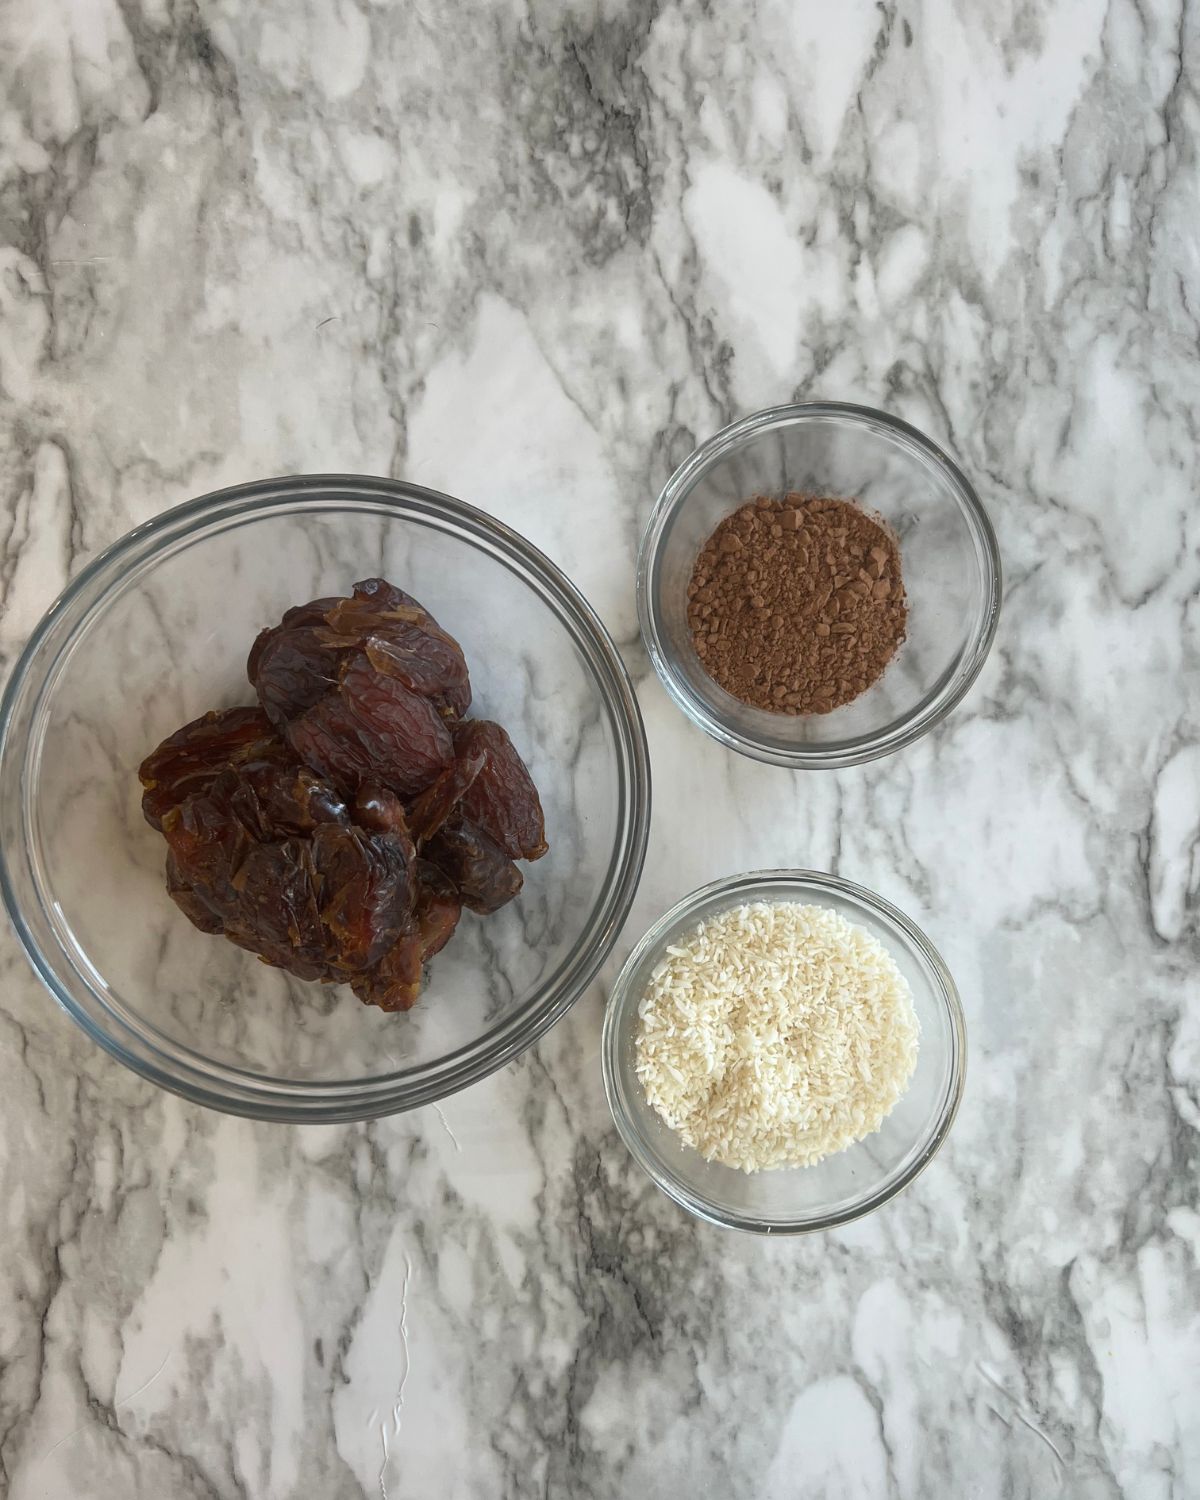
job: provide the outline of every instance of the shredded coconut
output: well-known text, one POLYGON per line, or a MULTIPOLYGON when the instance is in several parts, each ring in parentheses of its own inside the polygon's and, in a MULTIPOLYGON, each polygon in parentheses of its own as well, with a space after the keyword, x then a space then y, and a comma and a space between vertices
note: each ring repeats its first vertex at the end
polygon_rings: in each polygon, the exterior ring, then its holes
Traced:
POLYGON ((915 1068, 919 1029, 908 984, 881 942, 831 909, 789 902, 763 901, 722 911, 667 948, 640 1003, 635 1068, 650 1104, 673 1130, 706 1158, 749 1172, 787 1166, 811 1165, 877 1131, 907 1087, 915 1068))

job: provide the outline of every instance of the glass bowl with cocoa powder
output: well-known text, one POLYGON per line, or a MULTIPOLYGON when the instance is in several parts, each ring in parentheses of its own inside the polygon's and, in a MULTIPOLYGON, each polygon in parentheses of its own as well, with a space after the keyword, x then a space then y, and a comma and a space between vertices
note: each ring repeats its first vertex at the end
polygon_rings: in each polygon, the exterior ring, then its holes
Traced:
POLYGON ((772 408, 739 421, 704 443, 670 476, 643 536, 638 569, 638 607, 643 637, 667 693, 692 721, 727 747, 764 761, 796 768, 838 767, 866 762, 908 745, 942 720, 969 689, 988 655, 999 615, 1002 572, 994 533, 972 485, 936 444, 903 421, 868 408, 827 401, 772 408))

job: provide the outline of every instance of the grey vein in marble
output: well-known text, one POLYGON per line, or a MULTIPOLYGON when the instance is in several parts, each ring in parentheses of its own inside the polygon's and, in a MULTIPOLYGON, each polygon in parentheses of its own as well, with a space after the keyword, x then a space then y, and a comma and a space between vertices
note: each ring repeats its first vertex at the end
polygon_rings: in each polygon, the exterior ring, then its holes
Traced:
POLYGON ((797 864, 833 869, 882 891, 931 932, 964 991, 971 1037, 967 1097, 947 1149, 901 1200, 843 1232, 787 1244, 724 1236, 686 1220, 628 1161, 608 1120, 597 1067, 602 984, 528 1057, 442 1108, 361 1127, 267 1128, 209 1114, 162 1095, 91 1048, 39 989, 10 934, 0 935, 0 1493, 32 1497, 573 1497, 1150 1497, 1200 1495, 1200 1001, 1200 511, 1195 503, 1200 321, 1197 9, 1174 0, 871 0, 647 4, 562 0, 435 7, 350 0, 9 0, 0 10, 0 650, 7 666, 48 602, 87 557, 166 505, 250 476, 328 470, 392 473, 475 500, 530 536, 571 573, 614 632, 634 671, 660 776, 647 872, 619 951, 685 890, 734 868, 797 864), (733 759, 684 725, 637 644, 631 573, 639 530, 658 487, 698 440, 756 406, 817 394, 887 406, 949 446, 989 505, 1006 562, 1005 619, 988 669, 947 725, 899 757, 837 775, 796 777, 733 759))

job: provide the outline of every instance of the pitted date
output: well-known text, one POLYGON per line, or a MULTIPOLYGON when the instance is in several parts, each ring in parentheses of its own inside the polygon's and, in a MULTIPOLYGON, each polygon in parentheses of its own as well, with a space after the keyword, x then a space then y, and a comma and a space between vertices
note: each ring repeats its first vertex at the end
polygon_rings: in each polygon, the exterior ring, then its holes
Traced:
POLYGON ((364 782, 377 781, 404 795, 414 795, 430 784, 454 759, 454 746, 449 730, 431 700, 411 692, 397 680, 379 677, 363 655, 356 653, 341 668, 337 688, 286 724, 285 738, 302 760, 333 783, 356 789, 364 782))
MULTIPOLYGON (((376 679, 393 681, 413 695, 429 702, 438 715, 450 722, 466 716, 471 700, 468 669, 460 647, 411 596, 378 578, 357 583, 350 598, 323 598, 289 610, 278 625, 261 633, 252 647, 246 672, 272 722, 281 730, 323 700, 344 696, 344 676, 351 664, 365 662, 376 679)), ((381 761, 394 747, 380 749, 381 761)))
POLYGON ((462 896, 447 873, 426 859, 417 859, 415 867, 415 875, 417 895, 414 910, 414 921, 421 941, 423 957, 426 961, 444 948, 452 936, 460 919, 463 906, 462 896))
POLYGON ((466 819, 459 818, 441 830, 425 848, 425 856, 436 864, 457 886, 464 906, 480 914, 490 914, 514 898, 522 888, 523 877, 518 867, 484 831, 466 819))
POLYGON ((454 727, 454 747, 459 758, 482 757, 482 768, 465 791, 460 805, 463 816, 478 826, 511 859, 537 860, 547 851, 543 811, 535 785, 506 731, 499 724, 485 720, 473 720, 454 727))
POLYGON ((468 751, 456 755, 454 762, 423 792, 409 806, 409 821, 413 837, 420 847, 432 839, 452 815, 484 766, 484 755, 468 751))
POLYGON ((274 732, 261 707, 210 711, 169 736, 142 763, 139 773, 143 787, 142 812, 153 827, 160 828, 163 815, 191 795, 204 792, 220 772, 275 740, 274 732))

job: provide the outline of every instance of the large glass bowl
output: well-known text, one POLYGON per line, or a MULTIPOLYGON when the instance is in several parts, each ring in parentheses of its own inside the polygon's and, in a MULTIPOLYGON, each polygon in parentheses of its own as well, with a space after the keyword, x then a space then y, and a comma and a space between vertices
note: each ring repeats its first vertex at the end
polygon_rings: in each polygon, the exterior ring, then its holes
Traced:
POLYGON ((664 1192, 695 1216, 721 1226, 764 1233, 787 1234, 834 1228, 877 1208, 911 1183, 933 1158, 951 1128, 962 1095, 966 1056, 965 1025, 961 1003, 951 975, 927 938, 906 916, 879 896, 840 878, 815 872, 775 870, 738 875, 698 889, 666 913, 636 946, 615 983, 605 1014, 602 1049, 605 1088, 617 1128, 633 1157, 664 1192), (876 1133, 812 1166, 767 1170, 750 1174, 705 1159, 681 1140, 648 1103, 634 1068, 639 1005, 652 973, 671 944, 720 911, 757 901, 788 901, 829 907, 876 938, 889 952, 910 986, 920 1032, 916 1069, 906 1091, 876 1133))
POLYGON ((815 402, 768 409, 729 426, 698 448, 671 477, 656 504, 643 536, 638 565, 638 606, 642 633, 655 668, 672 699, 693 722, 729 748, 770 763, 797 768, 841 767, 869 761, 913 742, 945 717, 970 687, 987 657, 999 618, 1002 574, 995 536, 977 496, 962 472, 931 440, 904 422, 873 409, 831 402, 815 402), (793 492, 858 500, 867 511, 881 516, 898 538, 909 606, 907 638, 878 681, 851 703, 823 715, 789 716, 747 706, 711 679, 693 647, 687 623, 686 591, 698 552, 719 522, 747 500, 762 495, 778 498, 793 492))
POLYGON ((563 1015, 595 975, 624 920, 642 868, 649 816, 649 767, 637 701, 613 643, 583 598, 551 562, 503 524, 465 503, 415 486, 380 479, 316 476, 243 485, 185 504, 134 530, 80 574, 39 625, 15 669, 0 707, 0 888, 20 939, 48 990, 92 1038, 137 1072, 199 1103, 258 1118, 330 1121, 389 1114, 445 1097, 515 1058, 563 1015), (390 1015, 362 1005, 346 988, 306 984, 191 926, 164 891, 162 838, 142 820, 137 766, 163 736, 208 709, 254 700, 243 670, 250 641, 292 604, 341 591, 376 573, 413 592, 461 642, 471 668, 475 713, 502 721, 530 766, 545 807, 549 854, 525 869, 523 894, 489 919, 466 914, 452 943, 431 965, 428 987, 414 1011, 390 1015))

